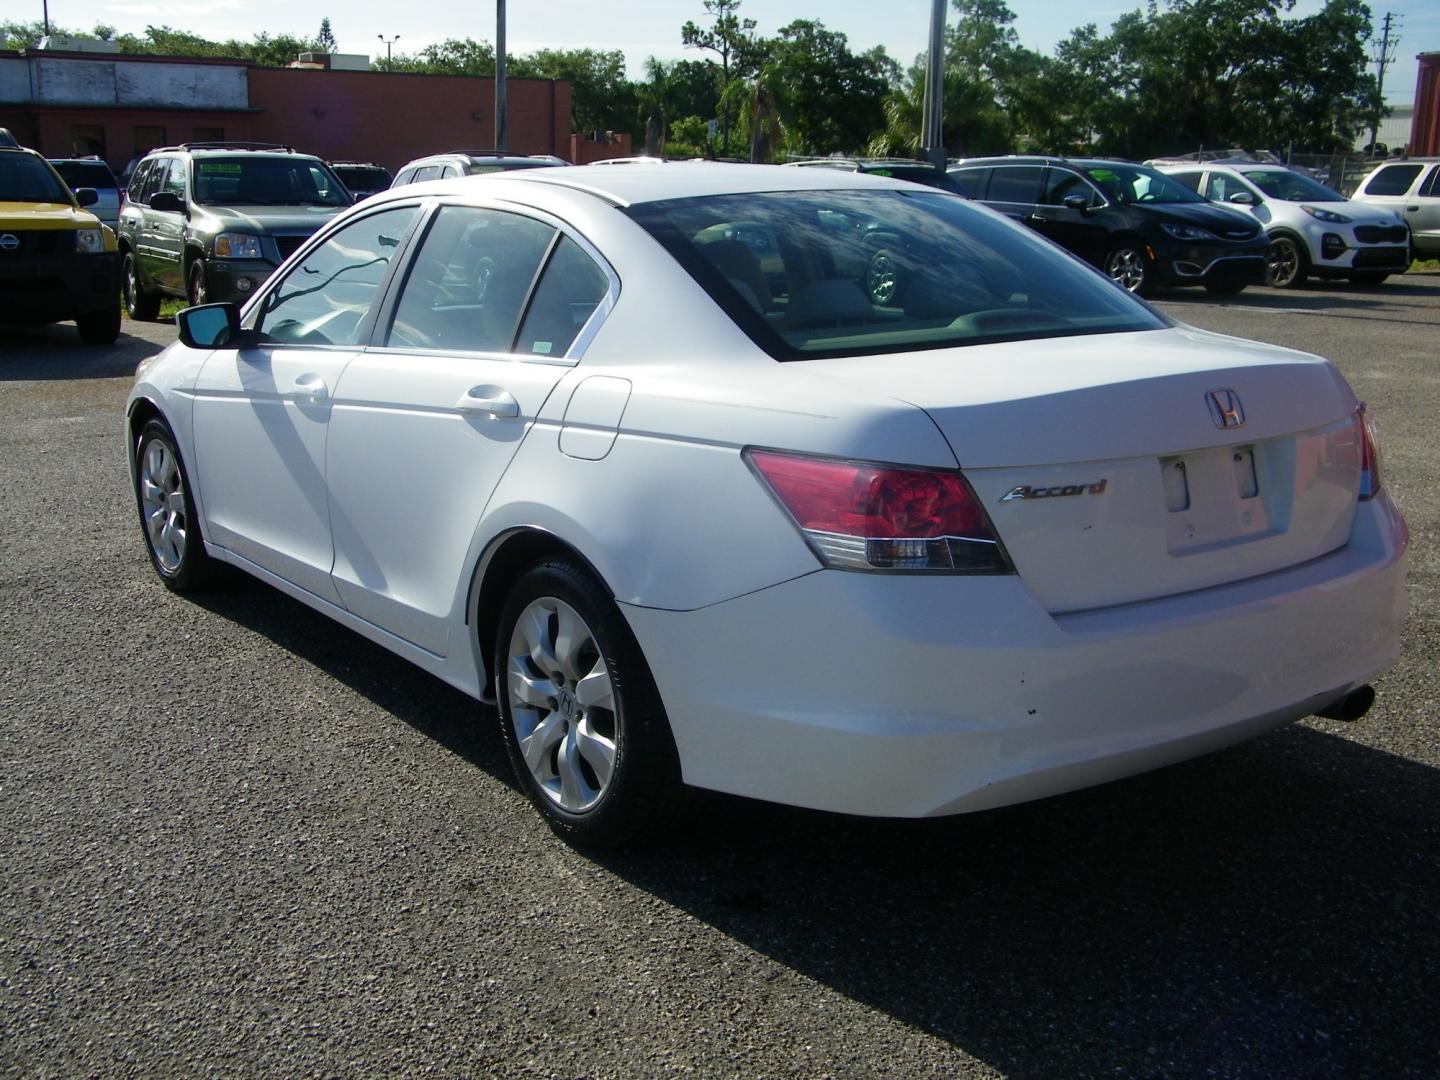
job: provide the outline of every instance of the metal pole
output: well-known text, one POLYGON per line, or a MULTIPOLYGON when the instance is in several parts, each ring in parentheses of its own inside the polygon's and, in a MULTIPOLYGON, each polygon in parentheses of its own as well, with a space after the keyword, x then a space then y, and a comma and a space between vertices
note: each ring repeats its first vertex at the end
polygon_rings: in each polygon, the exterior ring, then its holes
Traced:
POLYGON ((43 16, 43 32, 45 37, 50 36, 50 26, 48 16, 48 0, 43 0, 42 6, 43 16))
POLYGON ((507 97, 506 74, 506 0, 497 0, 496 61, 495 96, 495 149, 502 151, 507 150, 507 97))
POLYGON ((385 43, 387 47, 387 70, 390 67, 392 58, 392 47, 394 42, 399 40, 401 35, 395 35, 391 38, 387 40, 383 34, 378 34, 377 37, 385 43))
POLYGON ((944 169, 946 155, 943 134, 944 71, 944 37, 946 0, 932 0, 932 12, 922 109, 922 140, 924 157, 938 168, 944 169))
MULTIPOLYGON (((1383 22, 1383 33, 1378 60, 1377 95, 1379 110, 1384 109, 1384 85, 1386 70, 1392 54, 1391 35, 1393 13, 1386 12, 1383 22)), ((1370 154, 1374 156, 1374 147, 1378 134, 1378 121, 1378 113, 1370 128, 1370 154)), ((1398 46, 1399 39, 1397 34, 1394 45, 1398 46)))

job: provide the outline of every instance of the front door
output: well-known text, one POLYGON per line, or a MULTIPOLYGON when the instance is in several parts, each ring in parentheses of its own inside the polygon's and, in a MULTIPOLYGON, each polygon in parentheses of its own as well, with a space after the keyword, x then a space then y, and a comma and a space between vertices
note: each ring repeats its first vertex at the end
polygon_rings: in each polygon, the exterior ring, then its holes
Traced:
POLYGON ((259 341, 252 348, 214 351, 202 368, 194 394, 195 463, 210 540, 317 596, 340 603, 329 573, 334 559, 324 466, 332 403, 341 375, 365 343, 393 260, 418 215, 418 205, 388 209, 348 222, 274 285, 261 302, 256 319, 259 341))
POLYGON ((610 278, 580 244, 551 223, 511 212, 467 206, 442 206, 429 222, 403 283, 382 314, 374 345, 351 363, 342 376, 331 422, 327 472, 335 546, 334 582, 345 604, 355 614, 438 656, 448 653, 451 615, 463 589, 466 558, 487 502, 552 390, 573 364, 576 338, 611 293, 610 278))

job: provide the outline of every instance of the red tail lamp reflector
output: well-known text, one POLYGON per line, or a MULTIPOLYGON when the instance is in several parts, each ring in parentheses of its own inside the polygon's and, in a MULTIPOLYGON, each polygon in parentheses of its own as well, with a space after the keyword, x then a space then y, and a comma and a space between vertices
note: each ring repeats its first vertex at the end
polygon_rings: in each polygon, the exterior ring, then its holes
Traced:
POLYGON ((913 469, 844 460, 810 457, 752 449, 745 453, 753 468, 788 511, 822 561, 831 567, 862 570, 898 570, 985 573, 1008 572, 1012 569, 983 508, 960 472, 953 470, 913 469))
POLYGON ((1368 412, 1365 404, 1361 402, 1356 411, 1356 423, 1361 445, 1361 477, 1359 495, 1360 500, 1372 498, 1380 490, 1381 478, 1378 426, 1372 414, 1368 412))

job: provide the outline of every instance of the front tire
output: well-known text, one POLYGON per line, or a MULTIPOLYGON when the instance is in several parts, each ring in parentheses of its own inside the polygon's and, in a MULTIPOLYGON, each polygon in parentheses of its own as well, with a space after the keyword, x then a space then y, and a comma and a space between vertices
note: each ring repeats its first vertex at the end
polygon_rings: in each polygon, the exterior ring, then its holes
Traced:
POLYGON ((124 257, 122 268, 122 288, 126 311, 132 319, 148 321, 157 318, 161 301, 159 296, 146 291, 139 278, 138 263, 133 252, 127 252, 124 257))
POLYGON ((119 337, 121 326, 121 315, 120 306, 117 302, 114 307, 103 311, 90 313, 76 319, 77 328, 82 341, 91 345, 107 345, 113 343, 119 337))
POLYGON ((673 820, 684 799, 677 754, 659 695, 640 649, 614 602, 594 576, 570 559, 552 558, 536 563, 520 576, 503 606, 494 648, 494 667, 502 738, 521 787, 554 831, 569 842, 595 846, 629 845, 654 837, 673 820))
POLYGON ((1289 236, 1281 235, 1273 238, 1266 265, 1266 282, 1274 288, 1296 288, 1304 284, 1309 272, 1309 259, 1303 245, 1297 240, 1289 236))
POLYGON ((135 493, 143 532, 153 567, 167 588, 177 592, 195 591, 209 585, 214 579, 216 566, 205 550, 187 477, 170 429, 162 420, 152 419, 143 426, 136 445, 135 493))
POLYGON ((1119 245, 1110 251, 1104 260, 1103 269, 1110 278, 1127 291, 1142 296, 1148 296, 1153 290, 1155 273, 1153 264, 1146 252, 1139 244, 1126 242, 1119 245))
POLYGON ((190 306, 198 306, 208 302, 208 292, 204 262, 199 257, 191 262, 187 271, 187 296, 190 306))

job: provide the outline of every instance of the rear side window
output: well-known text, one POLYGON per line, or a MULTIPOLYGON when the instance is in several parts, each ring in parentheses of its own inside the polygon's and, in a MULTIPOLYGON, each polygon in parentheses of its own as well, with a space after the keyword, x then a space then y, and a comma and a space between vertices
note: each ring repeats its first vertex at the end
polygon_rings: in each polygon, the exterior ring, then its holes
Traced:
POLYGON ((957 193, 972 199, 983 199, 991 170, 985 167, 953 170, 949 174, 956 186, 957 193))
POLYGON ((511 350, 527 296, 556 231, 542 222, 515 214, 478 208, 447 206, 437 212, 409 270, 385 343, 394 348, 423 348, 485 352, 507 352, 511 350))
POLYGON ((392 260, 412 226, 419 208, 408 206, 389 209, 350 222, 291 269, 281 284, 266 298, 259 325, 266 342, 308 345, 360 345, 359 333, 392 260))
POLYGON ((988 341, 1155 329, 1170 323, 1095 271, 1057 252, 1049 242, 962 199, 935 191, 777 191, 639 203, 624 211, 655 237, 750 338, 777 360, 931 350, 988 341))
POLYGON ((1403 195, 1407 192, 1423 168, 1423 164, 1396 164, 1382 167, 1365 187, 1365 194, 1385 196, 1403 195))
POLYGON ((527 355, 562 356, 567 353, 579 332, 608 294, 609 280, 604 272, 577 243, 563 235, 546 265, 544 273, 530 303, 516 340, 515 351, 527 355))
POLYGON ((411 178, 411 182, 422 182, 436 179, 440 176, 441 166, 437 165, 419 167, 411 178))
POLYGON ((992 174, 986 197, 987 201, 1032 204, 1037 202, 1039 197, 1042 169, 1035 166, 996 167, 992 174))

